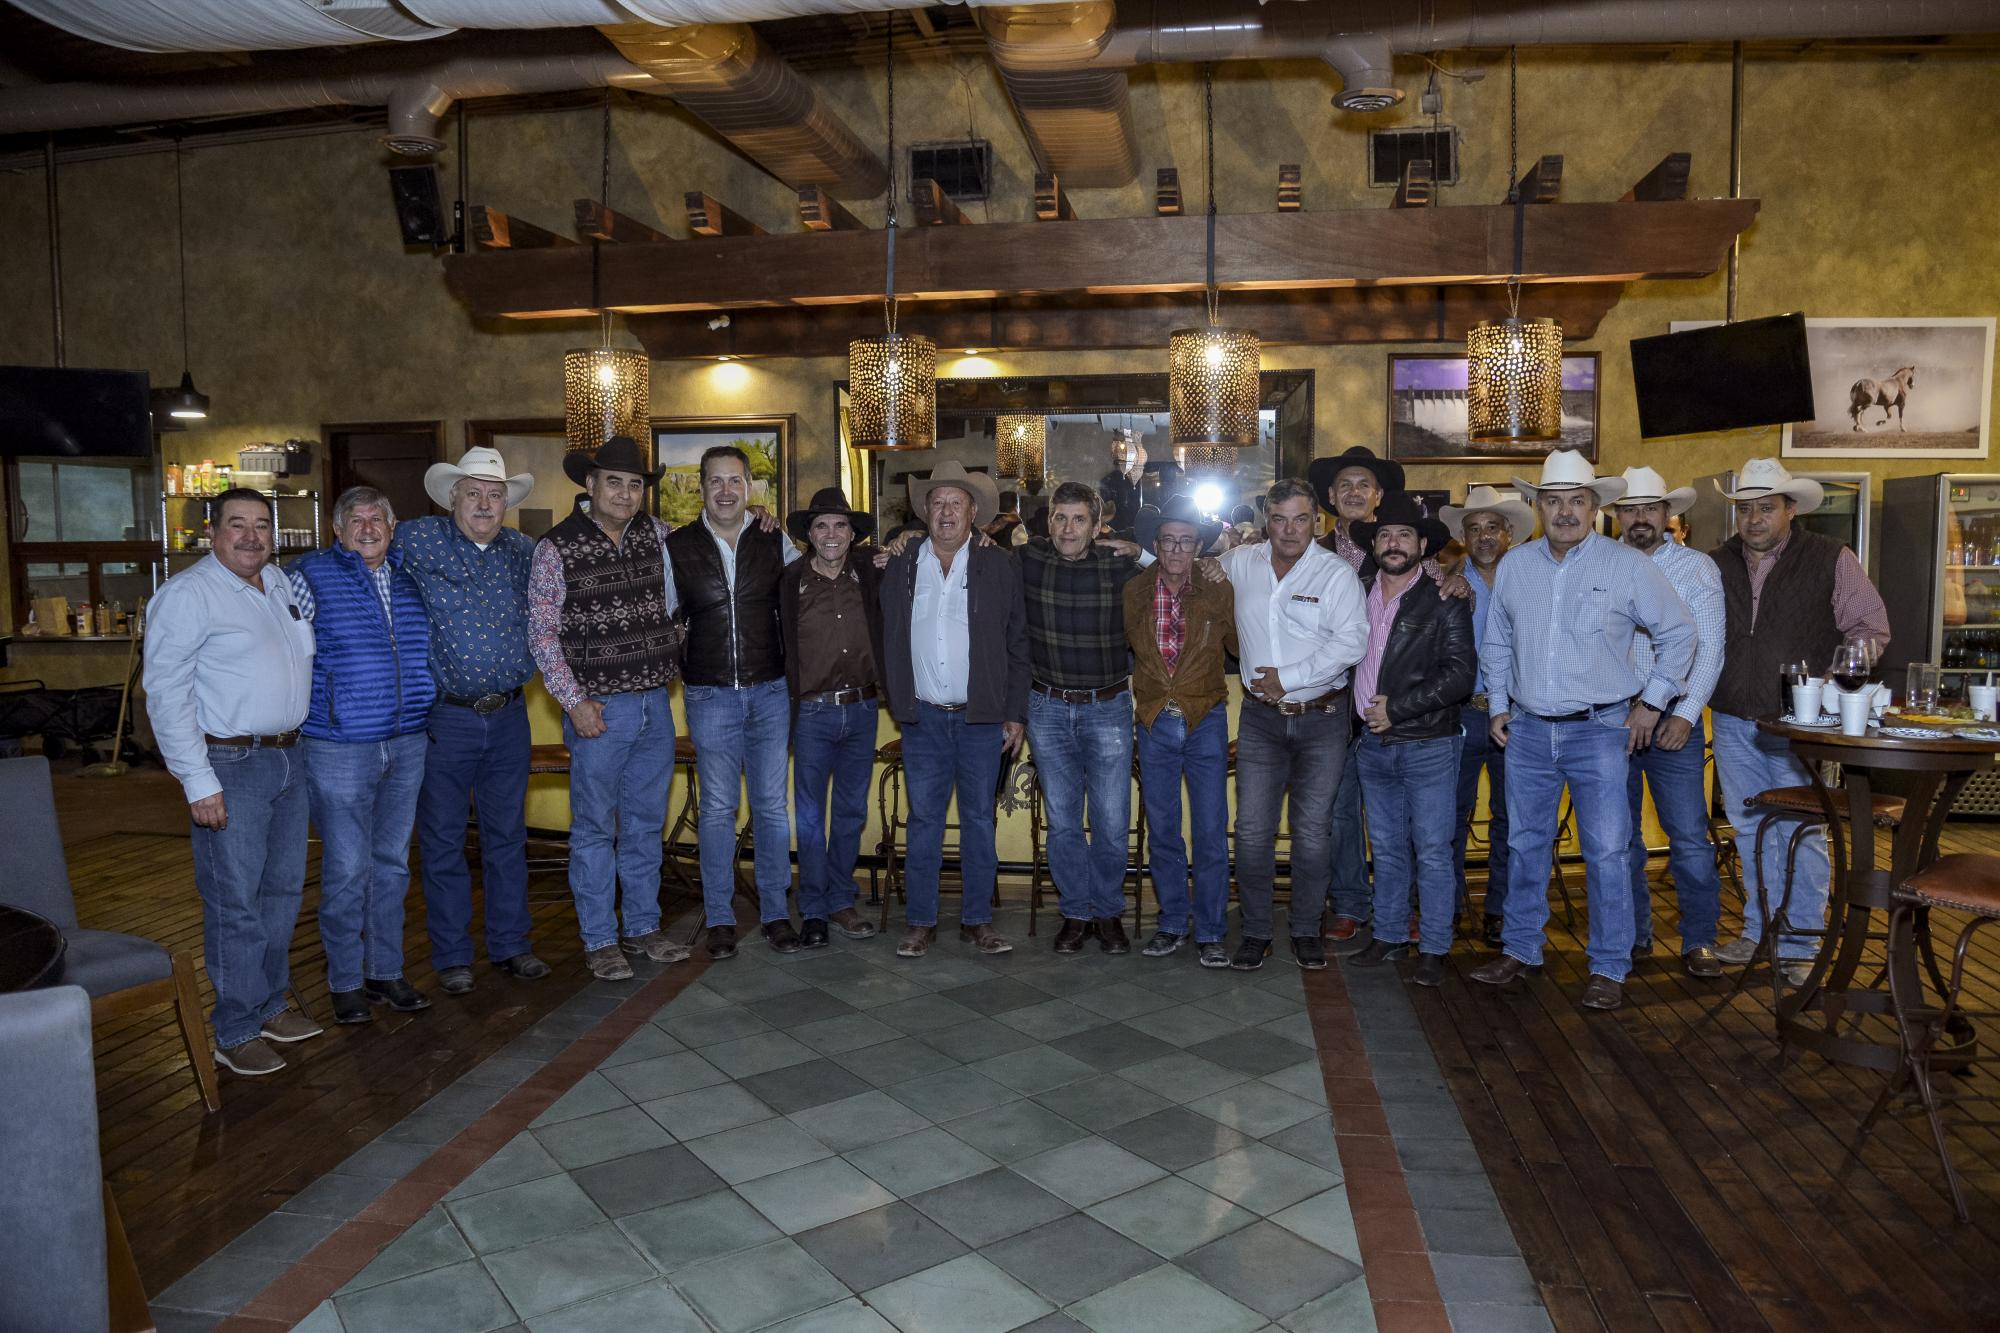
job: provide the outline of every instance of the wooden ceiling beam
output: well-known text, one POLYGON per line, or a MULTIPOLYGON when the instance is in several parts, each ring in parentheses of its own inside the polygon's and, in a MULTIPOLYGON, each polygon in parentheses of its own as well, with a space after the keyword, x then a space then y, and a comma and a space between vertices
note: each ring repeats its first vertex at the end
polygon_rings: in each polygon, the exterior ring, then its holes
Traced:
POLYGON ((1158 168, 1156 179, 1155 210, 1158 217, 1179 216, 1183 213, 1183 199, 1177 169, 1172 167, 1158 168))
POLYGON ((687 191, 684 198, 689 230, 693 236, 714 238, 735 237, 762 237, 766 235, 764 229, 702 191, 687 191))
POLYGON ((912 181, 911 198, 918 224, 925 227, 967 225, 971 223, 937 181, 927 178, 919 178, 912 181))
POLYGON ((1280 212, 1303 211, 1301 167, 1297 164, 1281 164, 1278 169, 1277 208, 1280 212))
POLYGON ((1074 221, 1076 216, 1070 197, 1062 188, 1058 177, 1054 173, 1038 172, 1035 178, 1035 212, 1038 221, 1074 221))
POLYGON ((1681 202, 1686 201, 1691 167, 1691 153, 1675 152, 1667 155, 1622 197, 1621 202, 1681 202))
POLYGON ((1392 208, 1400 209, 1429 207, 1435 199, 1434 165, 1430 159, 1414 159, 1406 162, 1400 183, 1391 204, 1392 208))
POLYGON ((476 204, 469 209, 472 234, 480 247, 489 250, 546 249, 575 246, 570 238, 510 216, 493 207, 476 204))
POLYGON ((837 201, 833 199, 820 186, 806 186, 798 190, 798 204, 801 223, 807 229, 813 231, 868 231, 867 226, 854 216, 837 201))
POLYGON ((675 239, 646 224, 617 212, 597 201, 589 199, 577 199, 574 204, 576 230, 584 239, 608 242, 637 244, 669 242, 675 239))
POLYGON ((1559 193, 1563 166, 1563 157, 1559 154, 1543 155, 1518 184, 1521 199, 1530 204, 1547 204, 1555 202, 1559 193))

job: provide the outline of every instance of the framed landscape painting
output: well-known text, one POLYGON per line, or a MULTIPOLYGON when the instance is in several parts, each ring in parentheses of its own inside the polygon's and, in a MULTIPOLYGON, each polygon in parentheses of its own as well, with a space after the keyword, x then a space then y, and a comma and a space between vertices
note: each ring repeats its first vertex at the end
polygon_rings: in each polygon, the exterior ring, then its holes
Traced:
POLYGON ((651 423, 655 460, 664 470, 657 489, 656 514, 676 526, 698 519, 703 506, 699 467, 703 452, 714 446, 735 446, 749 457, 751 487, 750 504, 768 509, 781 522, 794 506, 789 452, 794 420, 790 415, 774 416, 656 418, 651 423))
POLYGON ((1388 358, 1388 457, 1400 462, 1441 463, 1508 463, 1539 460, 1558 448, 1577 450, 1594 463, 1598 460, 1598 411, 1599 355, 1595 352, 1566 354, 1563 358, 1561 438, 1540 443, 1471 442, 1468 429, 1468 382, 1466 357, 1454 354, 1391 354, 1388 358))

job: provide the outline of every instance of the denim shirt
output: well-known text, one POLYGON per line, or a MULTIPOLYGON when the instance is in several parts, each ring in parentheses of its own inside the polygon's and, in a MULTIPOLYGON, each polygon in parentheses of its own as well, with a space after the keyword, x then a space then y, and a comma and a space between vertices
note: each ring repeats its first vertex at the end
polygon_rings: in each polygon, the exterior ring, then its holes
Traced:
POLYGON ((503 527, 484 550, 464 535, 449 516, 426 516, 396 525, 393 544, 403 553, 403 568, 415 578, 431 619, 430 668, 442 692, 467 697, 508 691, 526 684, 537 672, 529 650, 527 593, 534 542, 518 530, 503 527))

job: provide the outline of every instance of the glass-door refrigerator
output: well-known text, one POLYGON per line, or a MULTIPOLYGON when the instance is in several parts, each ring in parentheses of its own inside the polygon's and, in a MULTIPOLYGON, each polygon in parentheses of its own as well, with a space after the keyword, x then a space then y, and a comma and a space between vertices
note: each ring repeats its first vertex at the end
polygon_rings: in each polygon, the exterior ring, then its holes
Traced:
MULTIPOLYGON (((1872 554, 1870 547, 1871 473, 1793 471, 1793 475, 1820 481, 1826 497, 1813 513, 1797 520, 1802 526, 1853 548, 1865 568, 1869 568, 1872 554)), ((1688 514, 1695 548, 1705 552, 1721 545, 1735 533, 1732 507, 1716 488, 1734 489, 1736 473, 1732 470, 1695 479, 1696 499, 1688 514)))

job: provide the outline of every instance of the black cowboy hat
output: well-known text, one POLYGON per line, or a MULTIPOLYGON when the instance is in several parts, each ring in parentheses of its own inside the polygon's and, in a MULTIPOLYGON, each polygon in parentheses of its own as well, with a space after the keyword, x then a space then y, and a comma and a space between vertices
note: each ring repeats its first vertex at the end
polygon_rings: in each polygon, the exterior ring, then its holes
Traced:
POLYGON ((836 486, 817 490, 807 508, 791 512, 786 521, 786 530, 797 541, 807 544, 811 542, 809 534, 812 523, 819 517, 825 515, 838 515, 848 519, 853 533, 853 539, 858 542, 873 534, 876 522, 871 514, 851 509, 842 490, 836 486))
POLYGON ((639 475, 649 483, 657 483, 664 471, 664 467, 649 467, 644 452, 635 440, 627 436, 613 436, 594 451, 574 450, 566 453, 563 460, 563 471, 574 482, 582 486, 592 470, 618 471, 639 475))
POLYGON ((1191 496, 1179 494, 1168 498, 1159 508, 1149 505, 1141 507, 1137 518, 1136 533, 1138 544, 1144 549, 1154 549, 1159 529, 1166 521, 1190 524, 1197 528, 1201 544, 1199 551, 1207 551, 1224 530, 1224 524, 1204 518, 1191 496))
POLYGON ((1334 482, 1339 472, 1349 467, 1362 467, 1373 473, 1383 492, 1401 492, 1406 484, 1403 467, 1396 462, 1379 458, 1368 447, 1355 445, 1336 456, 1315 458, 1308 466, 1307 479, 1321 508, 1330 513, 1336 512, 1330 498, 1334 482))
POLYGON ((1452 534, 1443 522, 1429 516, 1419 498, 1409 492, 1393 491, 1383 496, 1372 521, 1357 521, 1352 526, 1353 540, 1365 549, 1371 550, 1376 531, 1385 526, 1406 526, 1414 529, 1424 543, 1422 558, 1432 557, 1452 541, 1452 534))

